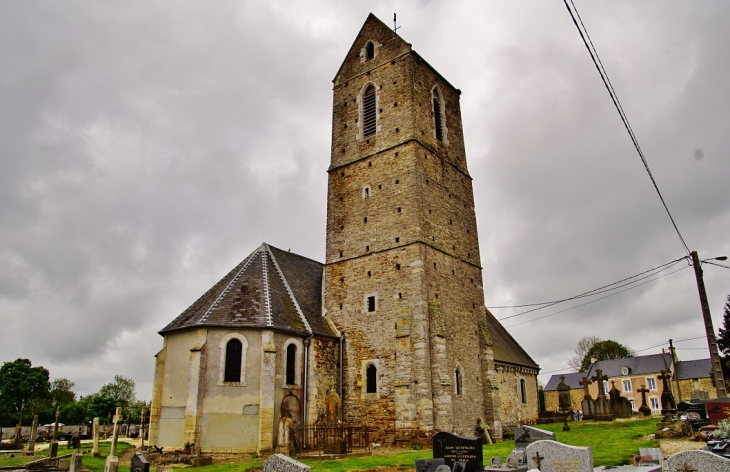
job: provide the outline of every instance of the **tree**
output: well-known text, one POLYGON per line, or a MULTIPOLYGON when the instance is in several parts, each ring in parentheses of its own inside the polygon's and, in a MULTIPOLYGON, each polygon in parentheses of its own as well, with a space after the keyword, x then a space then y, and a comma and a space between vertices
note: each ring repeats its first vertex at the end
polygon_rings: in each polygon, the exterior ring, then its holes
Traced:
POLYGON ((118 407, 126 408, 136 400, 136 384, 132 379, 119 375, 115 375, 114 381, 103 386, 98 393, 99 396, 108 397, 113 399, 118 407))
POLYGON ((0 408, 8 415, 18 414, 24 403, 26 409, 31 415, 41 409, 48 400, 50 390, 49 371, 41 366, 33 367, 30 359, 20 358, 10 362, 5 362, 0 369, 0 408))
POLYGON ((599 337, 593 336, 585 336, 579 340, 578 344, 574 351, 576 354, 576 356, 567 361, 571 368, 577 372, 583 371, 582 365, 587 353, 597 342, 601 341, 599 337))
POLYGON ((728 294, 724 308, 723 320, 722 327, 719 329, 719 333, 717 338, 717 342, 721 357, 721 364, 726 382, 726 384, 730 383, 730 296, 728 294))
POLYGON ((590 367, 592 358, 596 358, 598 361, 620 359, 633 357, 633 352, 627 347, 615 341, 609 340, 603 340, 595 343, 588 351, 583 359, 581 366, 581 371, 585 371, 590 367))
POLYGON ((75 384, 71 381, 65 378, 53 379, 55 380, 51 383, 50 396, 54 405, 65 406, 76 401, 76 394, 71 390, 75 384))
POLYGON ((97 393, 85 397, 85 400, 88 401, 88 411, 89 418, 99 417, 102 424, 107 422, 108 418, 112 418, 118 405, 117 401, 114 398, 97 393))

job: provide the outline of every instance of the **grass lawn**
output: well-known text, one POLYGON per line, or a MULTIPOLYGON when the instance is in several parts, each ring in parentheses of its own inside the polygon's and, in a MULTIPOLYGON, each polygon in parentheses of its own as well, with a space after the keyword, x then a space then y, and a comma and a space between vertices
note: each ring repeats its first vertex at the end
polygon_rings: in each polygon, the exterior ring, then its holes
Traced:
MULTIPOLYGON (((110 451, 111 442, 100 441, 99 446, 101 457, 92 458, 90 452, 92 447, 92 443, 81 443, 81 452, 88 451, 83 457, 83 466, 95 472, 103 472, 104 468, 104 463, 110 451)), ((4 457, 0 457, 0 466, 9 466, 22 465, 26 463, 46 457, 48 455, 47 450, 36 452, 33 457, 20 457, 16 454, 15 458, 4 457)), ((59 443, 58 455, 61 456, 74 452, 76 450, 67 448, 65 443, 59 443)), ((129 444, 122 442, 117 442, 117 454, 119 455, 123 452, 133 447, 129 444)), ((119 469, 120 472, 129 472, 129 463, 120 462, 119 469)))
MULTIPOLYGON (((651 418, 641 420, 622 422, 600 423, 589 421, 570 423, 571 431, 562 432, 562 424, 546 424, 538 427, 556 433, 556 440, 562 443, 577 446, 592 446, 595 466, 630 464, 633 454, 638 454, 640 447, 658 447, 659 442, 655 440, 643 440, 639 438, 654 433, 658 419, 651 418)), ((416 459, 433 457, 430 449, 416 450, 403 448, 402 452, 390 455, 377 455, 334 460, 303 459, 302 461, 316 471, 331 472, 372 469, 380 467, 414 467, 416 459)), ((259 458, 236 463, 220 464, 197 468, 195 472, 231 472, 263 467, 263 460, 259 458)), ((483 446, 484 461, 488 464, 490 457, 497 456, 506 459, 514 447, 514 440, 483 446)), ((83 466, 95 472, 103 472, 104 463, 110 447, 110 442, 100 442, 101 458, 92 458, 88 453, 84 454, 83 466)), ((30 459, 12 458, 0 458, 0 466, 22 464, 30 459)), ((126 443, 118 442, 118 455, 132 447, 126 443)), ((125 461, 119 464, 119 472, 129 472, 129 462, 125 461)), ((63 445, 59 445, 59 456, 73 452, 63 445)), ((91 443, 83 443, 82 450, 91 450, 91 443)), ((36 453, 36 459, 42 457, 36 453)))
MULTIPOLYGON (((588 421, 570 423, 571 431, 562 432, 562 424, 552 424, 540 425, 539 428, 555 432, 557 442, 577 446, 591 446, 593 451, 594 466, 630 464, 634 454, 638 454, 641 447, 658 447, 659 442, 655 440, 643 440, 639 438, 654 433, 658 419, 657 418, 623 422, 599 423, 588 421)), ((417 450, 403 449, 403 452, 391 455, 356 457, 338 460, 318 460, 306 459, 300 460, 316 471, 332 472, 373 469, 379 467, 414 467, 416 459, 431 458, 433 452, 429 449, 417 450)), ((262 467, 263 461, 259 459, 231 464, 216 464, 200 468, 200 472, 230 472, 262 467)), ((483 455, 486 465, 491 457, 498 456, 506 460, 515 445, 513 440, 483 446, 483 455)))

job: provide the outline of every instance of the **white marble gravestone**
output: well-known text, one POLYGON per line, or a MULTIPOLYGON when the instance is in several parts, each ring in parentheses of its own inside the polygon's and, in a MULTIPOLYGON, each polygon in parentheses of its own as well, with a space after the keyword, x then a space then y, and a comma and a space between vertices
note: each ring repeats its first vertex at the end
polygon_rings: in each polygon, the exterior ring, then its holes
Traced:
POLYGON ((594 472, 592 453, 591 447, 578 447, 566 445, 555 441, 547 440, 539 440, 528 445, 526 450, 529 469, 538 469, 542 472, 594 472))

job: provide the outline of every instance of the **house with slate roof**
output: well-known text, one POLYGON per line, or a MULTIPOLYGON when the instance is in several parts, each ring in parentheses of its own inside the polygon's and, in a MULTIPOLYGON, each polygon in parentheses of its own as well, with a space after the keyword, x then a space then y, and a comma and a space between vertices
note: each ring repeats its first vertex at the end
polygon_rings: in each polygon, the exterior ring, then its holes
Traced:
POLYGON ((438 430, 472 436, 483 421, 494 439, 501 439, 503 425, 510 427, 536 417, 537 393, 535 378, 539 367, 486 310, 471 176, 468 171, 460 111, 460 92, 389 27, 371 14, 355 39, 333 81, 334 96, 331 158, 328 170, 327 226, 325 264, 264 244, 259 247, 162 330, 163 349, 157 354, 151 412, 150 443, 169 449, 191 445, 196 452, 261 452, 283 446, 286 423, 295 429, 321 420, 369 426, 370 441, 392 444, 429 443, 438 430))
MULTIPOLYGON (((647 404, 654 415, 660 415, 661 403, 662 381, 658 378, 662 370, 667 369, 671 374, 670 386, 676 402, 688 401, 692 398, 716 399, 716 391, 712 385, 710 359, 680 361, 668 353, 620 359, 593 362, 587 372, 565 374, 554 374, 544 388, 545 394, 546 410, 553 411, 558 409, 558 395, 557 388, 561 375, 566 375, 565 381, 571 388, 571 398, 574 410, 579 410, 585 392, 580 383, 584 377, 592 378, 599 369, 608 379, 603 381, 605 393, 614 388, 632 403, 632 410, 637 411, 642 403, 642 397, 638 390, 643 387, 650 391, 646 394, 647 404)), ((598 385, 593 381, 589 386, 588 391, 592 398, 596 398, 598 394, 598 385)))

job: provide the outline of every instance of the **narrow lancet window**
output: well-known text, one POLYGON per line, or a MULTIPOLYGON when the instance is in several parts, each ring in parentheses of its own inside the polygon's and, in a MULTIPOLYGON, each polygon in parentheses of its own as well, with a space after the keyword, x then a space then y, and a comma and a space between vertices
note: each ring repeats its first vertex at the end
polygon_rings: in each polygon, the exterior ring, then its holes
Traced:
POLYGON ((371 40, 366 44, 365 49, 365 58, 366 60, 370 60, 374 58, 374 44, 371 40))
POLYGON ((363 94, 363 136, 368 137, 374 135, 376 132, 376 91, 374 86, 370 84, 363 94))
POLYGON ((291 385, 296 384, 296 353, 297 349, 295 344, 291 344, 287 347, 286 356, 286 384, 291 385))
POLYGON ((366 393, 377 393, 377 368, 372 364, 368 364, 366 371, 366 393))

